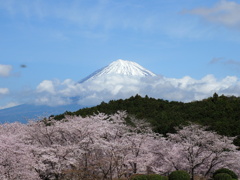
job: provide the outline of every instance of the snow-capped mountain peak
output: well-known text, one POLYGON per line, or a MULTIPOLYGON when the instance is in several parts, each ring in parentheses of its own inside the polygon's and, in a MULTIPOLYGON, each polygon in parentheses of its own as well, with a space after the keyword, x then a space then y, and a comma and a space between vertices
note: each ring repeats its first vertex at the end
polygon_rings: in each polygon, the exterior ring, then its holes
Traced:
POLYGON ((157 76, 154 73, 146 69, 140 65, 135 62, 120 59, 115 61, 114 61, 107 66, 95 72, 81 81, 82 82, 91 80, 101 77, 109 75, 118 75, 129 76, 140 77, 153 76, 157 76))

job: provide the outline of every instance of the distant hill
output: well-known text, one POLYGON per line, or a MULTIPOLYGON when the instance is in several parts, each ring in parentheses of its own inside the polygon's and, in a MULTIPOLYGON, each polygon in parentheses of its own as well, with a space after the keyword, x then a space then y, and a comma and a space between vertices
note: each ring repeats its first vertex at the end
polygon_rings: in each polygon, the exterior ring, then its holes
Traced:
POLYGON ((56 115, 62 113, 64 113, 66 110, 71 111, 75 111, 83 107, 79 106, 81 105, 75 104, 51 107, 44 105, 22 104, 24 105, 20 105, 13 107, 0 110, 0 123, 4 123, 9 122, 7 123, 16 122, 27 123, 28 120, 38 120, 44 117, 47 117, 51 115, 56 115))
POLYGON ((149 98, 148 96, 142 97, 138 95, 129 98, 124 100, 122 99, 109 101, 108 103, 103 102, 99 105, 89 108, 84 108, 74 112, 66 112, 62 114, 55 116, 55 119, 59 120, 63 118, 65 114, 72 115, 80 115, 84 117, 95 113, 102 112, 108 114, 112 114, 120 110, 126 110, 128 114, 140 119, 145 119, 151 123, 153 127, 154 131, 163 134, 176 131, 173 128, 180 125, 185 125, 191 122, 200 124, 209 127, 209 130, 213 130, 220 134, 230 136, 239 136, 235 141, 236 144, 240 145, 240 97, 230 96, 219 96, 215 93, 213 96, 203 100, 186 103, 173 101, 169 101, 160 99, 149 98))

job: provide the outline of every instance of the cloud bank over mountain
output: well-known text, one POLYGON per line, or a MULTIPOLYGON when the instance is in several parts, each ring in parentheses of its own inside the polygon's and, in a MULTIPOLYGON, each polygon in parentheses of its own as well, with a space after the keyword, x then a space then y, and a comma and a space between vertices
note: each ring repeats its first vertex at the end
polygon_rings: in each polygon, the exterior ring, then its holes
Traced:
MULTIPOLYGON (((50 106, 70 104, 73 103, 73 99, 82 105, 87 106, 97 105, 103 101, 108 101, 114 99, 126 98, 138 94, 142 96, 148 95, 148 96, 156 98, 186 102, 203 99, 213 95, 216 91, 219 94, 240 96, 240 80, 235 76, 228 76, 222 79, 215 78, 214 75, 207 75, 200 79, 195 79, 189 76, 186 76, 178 79, 176 78, 170 78, 155 74, 143 76, 133 75, 124 75, 123 72, 106 74, 102 71, 110 70, 108 65, 105 69, 104 67, 100 73, 105 75, 98 75, 94 74, 80 83, 74 81, 70 79, 67 79, 63 81, 55 80, 44 80, 38 85, 34 93, 34 102, 37 104, 52 105, 50 106)), ((142 71, 146 71, 145 67, 142 71)), ((130 73, 134 74, 137 72, 132 72, 130 73)), ((128 63, 130 61, 124 61, 128 63)))

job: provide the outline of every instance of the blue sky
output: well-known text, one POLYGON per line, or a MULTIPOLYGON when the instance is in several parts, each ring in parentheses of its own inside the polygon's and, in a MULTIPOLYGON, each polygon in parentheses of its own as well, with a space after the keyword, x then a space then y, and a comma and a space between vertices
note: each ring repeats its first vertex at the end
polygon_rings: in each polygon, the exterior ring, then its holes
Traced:
POLYGON ((211 73, 218 83, 229 76, 236 78, 234 82, 238 84, 240 73, 240 2, 232 0, 213 0, 209 1, 195 0, 67 0, 50 0, 0 0, 0 108, 6 107, 27 102, 32 100, 39 85, 46 80, 57 82, 63 82, 67 79, 77 82, 94 71, 118 59, 134 61, 155 73, 170 78, 182 79, 185 75, 199 81, 211 73))

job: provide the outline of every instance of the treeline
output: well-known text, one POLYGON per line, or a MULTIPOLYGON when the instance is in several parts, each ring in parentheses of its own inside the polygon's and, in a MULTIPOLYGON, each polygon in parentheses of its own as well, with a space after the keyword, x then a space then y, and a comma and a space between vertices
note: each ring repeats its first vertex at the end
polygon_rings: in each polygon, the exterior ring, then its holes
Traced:
POLYGON ((167 101, 167 100, 151 98, 147 96, 143 97, 139 95, 133 96, 127 99, 112 100, 107 103, 103 102, 101 104, 94 107, 81 109, 75 112, 66 112, 63 114, 55 116, 54 119, 58 120, 63 119, 65 115, 75 115, 84 117, 102 112, 106 114, 113 114, 120 110, 125 110, 129 115, 133 115, 138 119, 144 119, 152 124, 154 131, 161 134, 174 133, 175 131, 174 127, 181 125, 186 125, 190 123, 195 123, 207 126, 209 130, 215 131, 219 134, 229 136, 239 136, 239 137, 234 140, 235 145, 240 146, 240 101, 240 97, 219 95, 215 93, 213 96, 203 100, 186 103, 174 101, 167 101))

